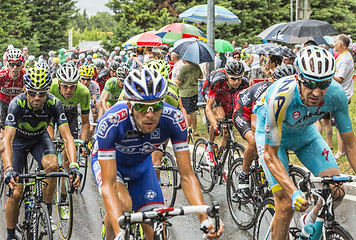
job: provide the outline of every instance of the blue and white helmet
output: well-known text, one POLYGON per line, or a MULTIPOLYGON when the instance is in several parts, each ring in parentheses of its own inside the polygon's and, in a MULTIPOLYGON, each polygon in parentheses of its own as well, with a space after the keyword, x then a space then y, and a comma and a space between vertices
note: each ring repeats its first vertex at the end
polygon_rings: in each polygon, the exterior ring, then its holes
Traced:
POLYGON ((304 48, 303 48, 297 53, 297 57, 295 62, 295 66, 297 71, 299 75, 306 79, 314 81, 323 81, 331 79, 335 75, 336 63, 335 59, 331 53, 325 49, 315 46, 309 46, 304 48))
POLYGON ((153 69, 143 69, 141 70, 133 69, 127 77, 124 82, 124 88, 125 94, 128 99, 135 100, 153 100, 160 99, 164 98, 167 92, 167 81, 165 77, 160 74, 157 70, 153 69))

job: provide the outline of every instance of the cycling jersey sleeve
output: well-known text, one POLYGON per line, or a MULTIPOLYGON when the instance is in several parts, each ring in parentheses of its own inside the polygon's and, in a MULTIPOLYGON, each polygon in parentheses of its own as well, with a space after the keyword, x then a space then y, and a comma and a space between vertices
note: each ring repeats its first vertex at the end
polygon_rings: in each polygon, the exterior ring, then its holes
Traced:
POLYGON ((118 135, 120 135, 118 132, 120 122, 128 118, 128 110, 129 109, 125 108, 117 112, 113 112, 103 116, 99 123, 98 128, 98 133, 97 137, 98 143, 98 160, 105 160, 116 159, 115 143, 118 135))
POLYGON ((292 79, 286 79, 278 83, 278 87, 273 88, 273 90, 269 95, 268 91, 266 110, 266 119, 265 126, 266 138, 265 143, 272 146, 276 146, 280 145, 281 140, 282 136, 282 127, 288 107, 294 98, 295 94, 296 82, 294 78, 292 79))
POLYGON ((331 99, 333 100, 336 107, 335 111, 333 112, 335 117, 335 121, 339 131, 341 133, 352 131, 352 124, 349 116, 348 107, 348 102, 347 97, 344 90, 341 85, 337 84, 334 85, 338 85, 337 87, 333 88, 331 99))
POLYGON ((80 88, 81 95, 80 98, 80 102, 81 114, 89 114, 90 106, 90 92, 88 88, 83 85, 84 84, 79 83, 78 86, 78 88, 80 88))
POLYGON ((168 137, 172 139, 171 140, 173 146, 174 152, 186 151, 190 149, 189 148, 187 141, 187 125, 183 116, 182 112, 177 109, 171 107, 167 104, 165 102, 165 106, 162 115, 162 117, 166 119, 167 122, 165 124, 169 132, 168 137))
POLYGON ((17 127, 17 122, 22 111, 21 110, 25 103, 27 102, 24 100, 22 101, 19 97, 15 97, 10 103, 8 109, 8 113, 5 122, 5 126, 15 128, 17 127))
POLYGON ((68 121, 64 112, 62 104, 58 98, 51 94, 48 94, 47 102, 48 106, 52 106, 52 112, 54 120, 55 121, 57 122, 57 126, 59 127, 63 125, 64 124, 68 123, 68 121))

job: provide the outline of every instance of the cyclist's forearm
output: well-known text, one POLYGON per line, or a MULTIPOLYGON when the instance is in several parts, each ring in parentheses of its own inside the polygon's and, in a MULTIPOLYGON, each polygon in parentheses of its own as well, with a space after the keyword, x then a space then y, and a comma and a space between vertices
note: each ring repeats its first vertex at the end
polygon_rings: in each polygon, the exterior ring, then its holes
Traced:
POLYGON ((9 128, 5 128, 4 133, 3 143, 5 148, 4 152, 1 155, 4 165, 5 168, 12 166, 12 159, 13 151, 12 153, 13 145, 13 141, 16 131, 16 129, 9 128))
POLYGON ((86 114, 88 115, 84 117, 82 114, 82 122, 81 133, 80 137, 81 135, 81 140, 84 141, 87 139, 88 139, 89 135, 90 129, 89 114, 86 114))
POLYGON ((118 224, 118 221, 119 217, 123 215, 121 208, 120 208, 118 196, 115 192, 115 190, 114 186, 108 186, 112 184, 104 184, 103 182, 102 193, 104 205, 108 215, 109 220, 114 230, 116 236, 120 231, 120 228, 118 224))
POLYGON ((264 159, 267 166, 273 176, 280 185, 287 193, 291 197, 296 189, 297 190, 296 186, 294 184, 289 177, 289 175, 280 159, 278 157, 278 150, 274 149, 273 151, 271 148, 278 148, 279 147, 266 145, 265 150, 264 159))

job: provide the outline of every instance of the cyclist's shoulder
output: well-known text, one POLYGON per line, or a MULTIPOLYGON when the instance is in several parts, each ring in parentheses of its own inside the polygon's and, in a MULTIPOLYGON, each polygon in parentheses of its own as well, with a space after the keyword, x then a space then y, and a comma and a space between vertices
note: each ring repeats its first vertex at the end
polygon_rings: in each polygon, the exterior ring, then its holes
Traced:
POLYGON ((170 124, 174 125, 177 124, 181 125, 183 121, 184 123, 185 121, 182 112, 178 109, 171 105, 167 103, 164 103, 164 107, 162 112, 161 119, 162 120, 166 122, 166 124, 170 124))
POLYGON ((25 108, 27 102, 27 98, 25 93, 22 93, 16 96, 10 101, 9 106, 12 106, 16 108, 25 108))
POLYGON ((90 92, 88 88, 83 84, 79 82, 75 91, 75 94, 77 94, 81 96, 84 95, 90 94, 90 92))
POLYGON ((1 81, 3 79, 9 78, 9 70, 6 68, 1 68, 0 71, 0 77, 1 81))
POLYGON ((108 121, 111 123, 113 123, 113 119, 114 121, 115 119, 120 121, 128 119, 129 115, 129 109, 127 105, 127 101, 123 100, 125 101, 120 101, 118 102, 114 105, 107 111, 104 114, 101 118, 100 121, 108 121))
POLYGON ((267 95, 280 96, 285 96, 283 97, 289 96, 293 96, 295 95, 295 91, 297 87, 297 82, 294 76, 286 76, 288 77, 284 77, 278 80, 268 88, 267 93, 267 95))

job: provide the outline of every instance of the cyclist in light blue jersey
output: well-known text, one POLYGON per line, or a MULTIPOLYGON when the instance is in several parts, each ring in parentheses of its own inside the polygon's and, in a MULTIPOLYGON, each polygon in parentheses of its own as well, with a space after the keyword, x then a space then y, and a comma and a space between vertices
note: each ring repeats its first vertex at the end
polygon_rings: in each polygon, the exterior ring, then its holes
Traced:
MULTIPOLYGON (((309 46, 298 52, 295 65, 298 74, 280 79, 269 88, 264 96, 254 109, 257 114, 256 139, 257 150, 269 183, 274 194, 276 210, 271 229, 272 239, 286 239, 290 222, 293 215, 293 210, 304 211, 308 208, 308 203, 288 176, 288 161, 287 150, 292 150, 304 166, 308 168, 315 176, 328 176, 340 174, 338 166, 330 149, 316 128, 313 123, 320 119, 323 115, 329 112, 334 112, 336 122, 345 146, 345 150, 349 161, 354 171, 356 170, 356 140, 348 113, 348 102, 344 91, 340 84, 332 80, 335 70, 335 60, 330 52, 314 46, 309 46)), ((342 199, 345 193, 333 192, 334 199, 342 199)))
MULTIPOLYGON (((151 155, 166 139, 170 138, 173 146, 181 179, 182 188, 191 206, 204 204, 199 184, 192 170, 187 139, 187 126, 182 114, 179 110, 164 102, 163 99, 167 91, 167 80, 155 69, 143 69, 141 70, 132 70, 124 82, 124 90, 128 101, 121 101, 110 108, 99 120, 97 142, 98 146, 97 157, 101 168, 102 194, 107 214, 105 219, 107 239, 112 239, 115 233, 117 239, 121 239, 121 235, 118 220, 121 215, 132 208, 135 211, 144 211, 156 207, 164 207, 162 192, 153 167, 151 155), (123 179, 127 180, 128 190, 123 183, 123 179)), ((222 234, 223 223, 216 233, 209 221, 206 214, 197 214, 202 225, 209 228, 208 238, 213 239, 222 234)), ((143 225, 147 239, 153 239, 153 231, 149 226, 143 225)), ((92 161, 96 161, 95 152, 92 161)))

